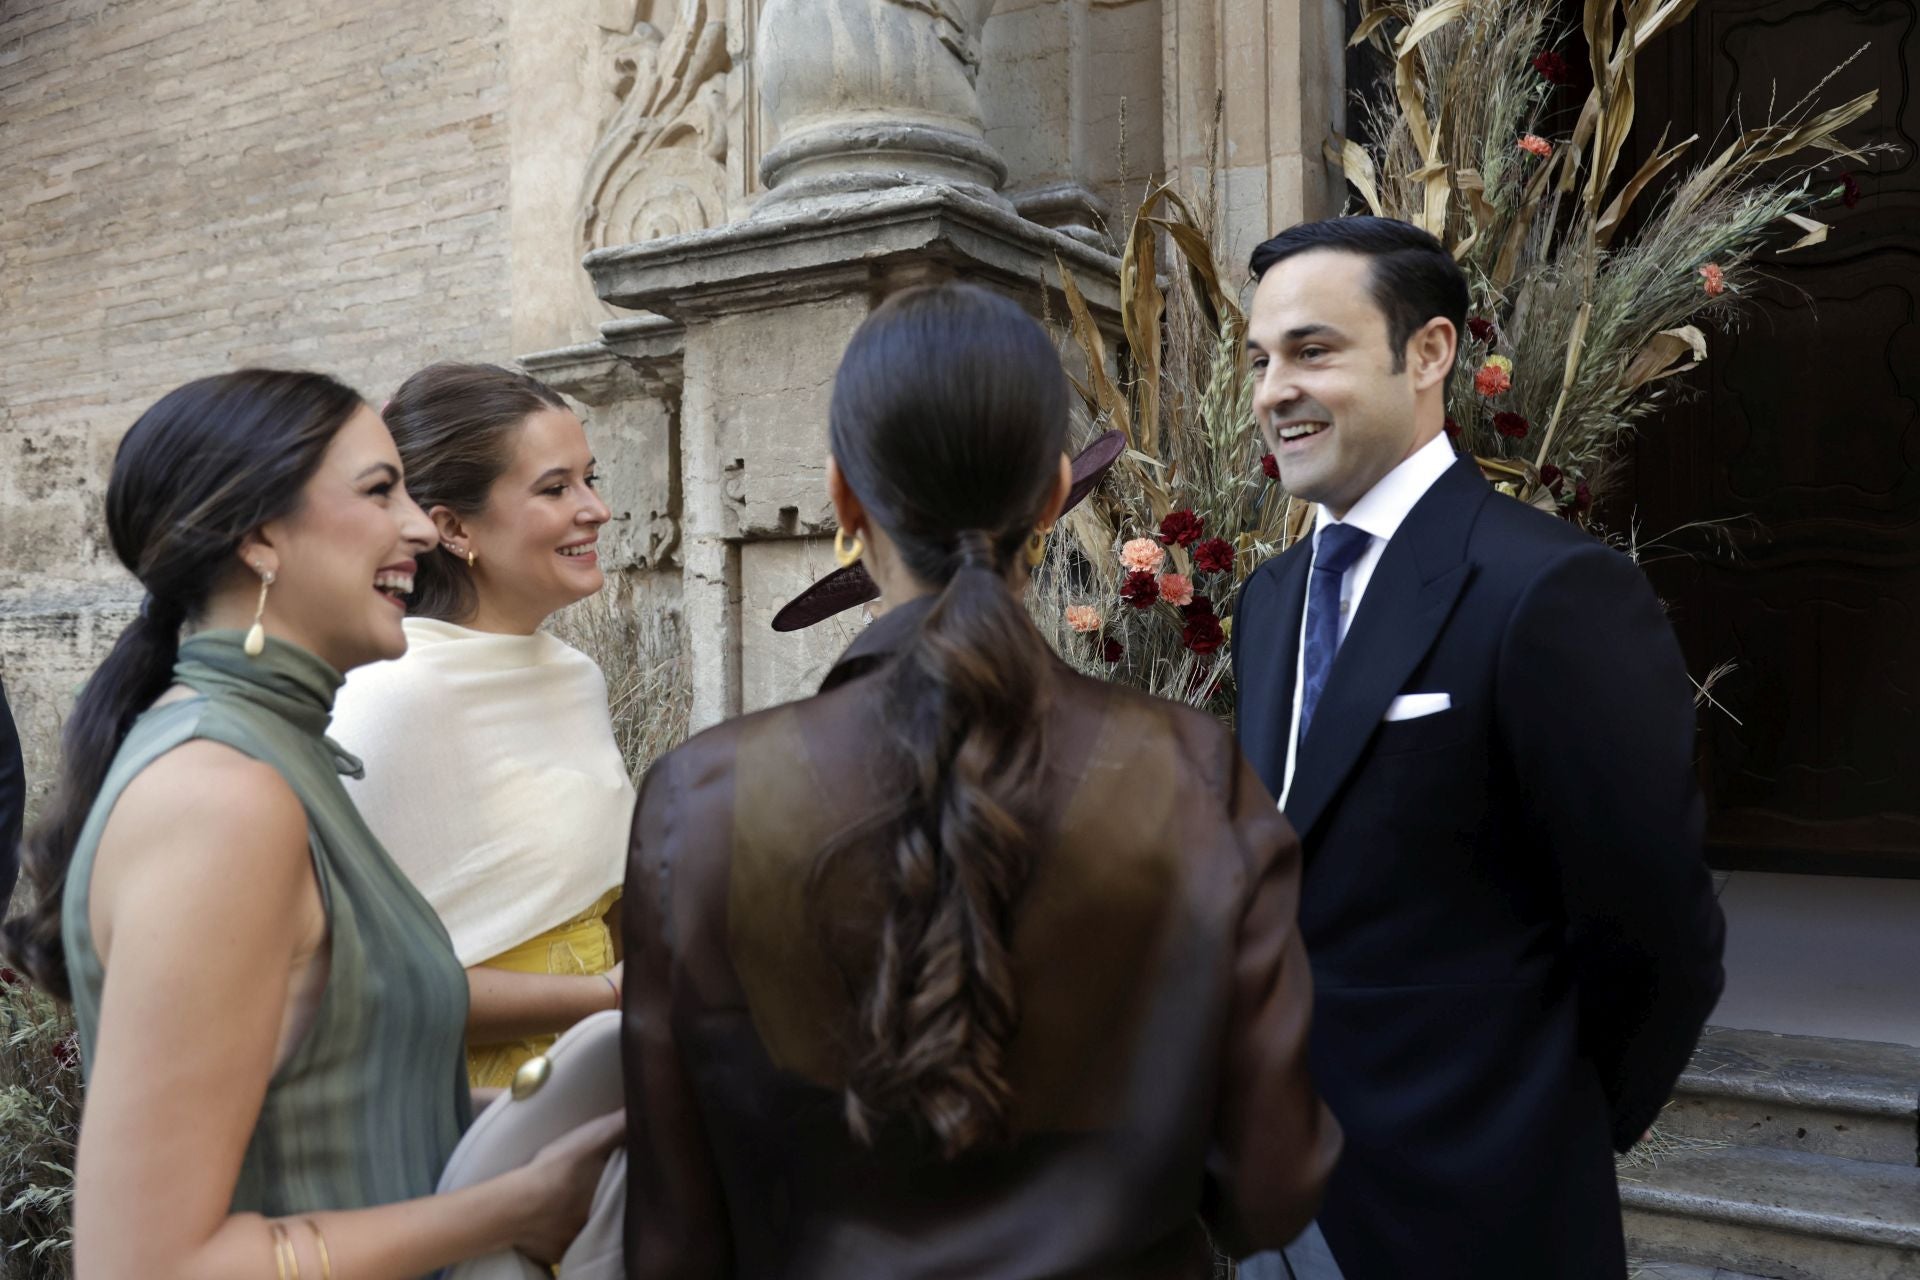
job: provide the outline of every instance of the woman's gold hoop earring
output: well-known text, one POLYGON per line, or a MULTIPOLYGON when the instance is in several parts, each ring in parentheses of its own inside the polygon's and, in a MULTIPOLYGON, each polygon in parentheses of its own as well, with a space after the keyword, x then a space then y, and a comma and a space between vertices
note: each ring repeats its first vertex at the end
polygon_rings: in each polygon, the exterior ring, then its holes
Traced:
POLYGON ((1035 529, 1027 541, 1025 551, 1027 562, 1030 568, 1038 568, 1045 560, 1049 530, 1043 529, 1035 529))
POLYGON ((849 567, 860 559, 864 552, 864 541, 856 534, 850 546, 846 542, 846 531, 842 528, 835 528, 835 558, 842 568, 849 567))
POLYGON ((469 570, 473 569, 477 560, 477 553, 470 547, 466 553, 465 558, 466 563, 469 570))
POLYGON ((248 657, 257 657, 264 651, 266 636, 263 623, 263 617, 269 589, 275 580, 275 573, 270 570, 259 570, 256 566, 255 570, 261 578, 261 586, 253 622, 244 640, 243 650, 248 657))

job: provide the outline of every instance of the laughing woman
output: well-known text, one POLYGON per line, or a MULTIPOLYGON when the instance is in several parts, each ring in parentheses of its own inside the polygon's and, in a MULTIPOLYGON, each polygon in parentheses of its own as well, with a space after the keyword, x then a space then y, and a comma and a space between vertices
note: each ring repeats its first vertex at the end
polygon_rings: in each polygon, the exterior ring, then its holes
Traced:
POLYGON ((542 1259, 557 1258, 584 1217, 620 1119, 581 1129, 517 1172, 445 1197, 431 1194, 469 1112, 461 1055, 467 984, 442 929, 354 812, 339 776, 358 767, 325 736, 333 696, 349 668, 399 655, 406 643, 394 583, 434 541, 434 527, 408 498, 398 453, 380 418, 350 389, 323 375, 248 369, 191 383, 165 396, 130 429, 118 450, 105 500, 112 551, 146 591, 144 605, 84 687, 65 725, 60 783, 27 846, 25 908, 4 926, 4 952, 42 988, 73 1003, 87 1085, 75 1167, 75 1280, 254 1280, 267 1275, 399 1280, 514 1245, 542 1259))
POLYGON ((608 915, 616 909, 633 791, 612 733, 604 677, 592 660, 539 628, 554 612, 598 592, 603 582, 594 543, 610 513, 595 491, 595 465, 582 424, 557 393, 527 375, 490 365, 439 364, 410 377, 384 410, 416 498, 437 526, 437 549, 421 556, 409 604, 407 656, 357 672, 340 695, 334 733, 367 763, 366 779, 349 788, 364 817, 441 917, 470 979, 469 1074, 474 1087, 507 1086, 517 1068, 577 1020, 618 1004, 620 977, 608 915))

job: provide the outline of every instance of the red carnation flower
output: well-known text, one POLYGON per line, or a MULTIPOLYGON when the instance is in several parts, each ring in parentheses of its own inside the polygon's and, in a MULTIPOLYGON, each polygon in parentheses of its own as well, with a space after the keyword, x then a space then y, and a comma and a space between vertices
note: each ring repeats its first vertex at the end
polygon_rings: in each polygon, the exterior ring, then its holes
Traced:
POLYGON ((1229 571, 1232 567, 1234 556, 1232 545, 1222 538, 1212 538, 1198 544, 1193 551, 1194 564, 1199 571, 1210 573, 1229 571))
POLYGON ((1159 599, 1159 586, 1154 573, 1143 571, 1129 573, 1121 588, 1119 597, 1134 608, 1143 610, 1151 607, 1159 599))
POLYGON ((1492 321, 1481 317, 1472 317, 1467 320, 1467 325, 1470 335, 1476 340, 1484 343, 1490 341, 1494 337, 1495 328, 1492 321))
POLYGON ((1182 632, 1182 641, 1186 648, 1198 654, 1205 655, 1215 653, 1225 642, 1225 635, 1218 618, 1209 613, 1189 615, 1182 632))
POLYGON ((1160 525, 1161 540, 1170 545, 1185 547, 1200 539, 1203 531, 1203 521, 1189 509, 1170 511, 1163 519, 1160 525))
POLYGON ((1564 483, 1564 473, 1554 464, 1544 464, 1540 471, 1539 476, 1540 484, 1557 497, 1560 493, 1564 483))
POLYGON ((1102 648, 1102 656, 1105 661, 1111 664, 1119 662, 1124 655, 1124 648, 1117 639, 1107 638, 1102 648))
POLYGON ((1463 433, 1463 429, 1452 416, 1446 416, 1444 424, 1445 433, 1449 439, 1458 440, 1463 433))
POLYGON ((1264 475, 1270 479, 1278 479, 1279 471, 1276 458, 1271 452, 1262 456, 1260 464, 1264 475))
POLYGON ((1204 616, 1214 616, 1214 609, 1210 598, 1203 594, 1196 593, 1190 602, 1181 608, 1182 615, 1189 618, 1204 616))
POLYGON ((1841 175, 1842 190, 1841 199, 1845 207, 1850 209, 1855 207, 1862 197, 1862 189, 1855 175, 1851 173, 1841 175))
POLYGON ((0 966, 0 989, 9 988, 15 985, 18 978, 17 972, 7 966, 0 966))
POLYGON ((1577 483, 1574 500, 1572 505, 1577 515, 1584 517, 1591 509, 1593 502, 1592 496, 1588 483, 1583 480, 1577 483))
POLYGON ((1494 415, 1494 426, 1499 435, 1514 439, 1525 439, 1531 426, 1524 417, 1516 413, 1502 411, 1494 415))
POLYGON ((1535 56, 1531 61, 1531 65, 1542 78, 1555 85, 1565 85, 1572 81, 1572 68, 1565 58, 1553 51, 1545 51, 1535 56))

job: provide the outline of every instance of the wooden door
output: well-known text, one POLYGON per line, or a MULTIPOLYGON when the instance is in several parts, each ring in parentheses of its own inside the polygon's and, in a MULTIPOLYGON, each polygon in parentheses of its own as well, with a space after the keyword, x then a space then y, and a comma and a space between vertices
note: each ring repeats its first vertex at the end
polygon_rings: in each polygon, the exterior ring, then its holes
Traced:
POLYGON ((1858 169, 1859 203, 1814 213, 1835 225, 1827 245, 1765 260, 1769 274, 1742 333, 1714 336, 1710 361, 1690 376, 1701 395, 1663 412, 1638 443, 1628 497, 1648 536, 1701 520, 1728 520, 1726 543, 1696 530, 1670 540, 1692 556, 1649 557, 1649 573, 1668 602, 1695 675, 1726 659, 1738 666, 1715 690, 1729 713, 1703 711, 1702 761, 1712 857, 1718 866, 1920 877, 1920 316, 1920 0, 1702 0, 1692 18, 1642 55, 1637 123, 1642 156, 1667 120, 1676 139, 1698 131, 1696 162, 1737 113, 1757 125, 1772 102, 1791 105, 1864 43, 1871 46, 1820 92, 1828 106, 1877 86, 1879 105, 1845 137, 1899 147, 1858 169))

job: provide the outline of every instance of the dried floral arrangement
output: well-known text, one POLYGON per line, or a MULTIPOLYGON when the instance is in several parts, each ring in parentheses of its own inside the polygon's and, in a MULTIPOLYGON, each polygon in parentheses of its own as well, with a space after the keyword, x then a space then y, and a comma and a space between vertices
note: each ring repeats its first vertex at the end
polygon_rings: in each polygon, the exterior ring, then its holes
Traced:
POLYGON ((1555 136, 1548 122, 1572 115, 1564 94, 1574 77, 1551 0, 1443 0, 1421 7, 1381 0, 1365 0, 1352 43, 1370 41, 1393 59, 1390 80, 1365 109, 1371 144, 1336 138, 1329 149, 1368 212, 1413 222, 1440 238, 1463 268, 1472 290, 1472 312, 1449 402, 1450 430, 1516 495, 1583 520, 1623 452, 1626 435, 1679 384, 1666 381, 1707 359, 1709 329, 1729 326, 1767 251, 1789 252, 1823 242, 1829 226, 1810 215, 1822 203, 1858 200, 1851 175, 1819 176, 1835 160, 1864 161, 1867 151, 1841 143, 1837 133, 1872 110, 1877 91, 1821 111, 1815 100, 1839 67, 1796 104, 1750 128, 1730 121, 1730 138, 1708 145, 1692 169, 1676 169, 1700 143, 1697 135, 1668 144, 1667 130, 1639 169, 1623 178, 1618 167, 1636 121, 1635 63, 1643 48, 1687 18, 1696 0, 1585 0, 1582 27, 1593 82, 1570 132, 1555 136))
MULTIPOLYGON (((1556 93, 1572 79, 1550 0, 1440 0, 1424 7, 1367 0, 1352 42, 1373 41, 1392 55, 1392 69, 1367 111, 1373 143, 1335 138, 1329 148, 1367 211, 1425 227, 1455 255, 1469 281, 1473 304, 1448 398, 1448 429, 1503 491, 1584 523, 1632 431, 1708 353, 1706 329, 1730 323, 1763 253, 1819 244, 1828 228, 1808 213, 1823 201, 1856 199, 1850 178, 1815 189, 1816 170, 1836 159, 1864 159, 1836 135, 1873 108, 1875 93, 1817 112, 1811 95, 1763 125, 1742 129, 1704 164, 1659 183, 1699 139, 1666 144, 1621 183, 1615 173, 1634 122, 1634 61, 1639 50, 1688 16, 1696 0, 1588 0, 1583 21, 1595 82, 1570 133, 1552 137, 1556 93), (1781 164, 1806 152, 1823 153, 1816 163, 1781 164)), ((1243 352, 1245 324, 1217 260, 1210 205, 1156 187, 1133 218, 1122 256, 1122 351, 1114 362, 1069 272, 1060 268, 1071 337, 1086 371, 1079 388, 1094 430, 1122 429, 1130 446, 1098 493, 1068 518, 1029 594, 1033 615, 1061 653, 1079 669, 1231 716, 1231 606, 1246 575, 1306 529, 1312 508, 1282 492, 1253 420, 1243 352), (1178 255, 1162 287, 1161 243, 1178 255)))

